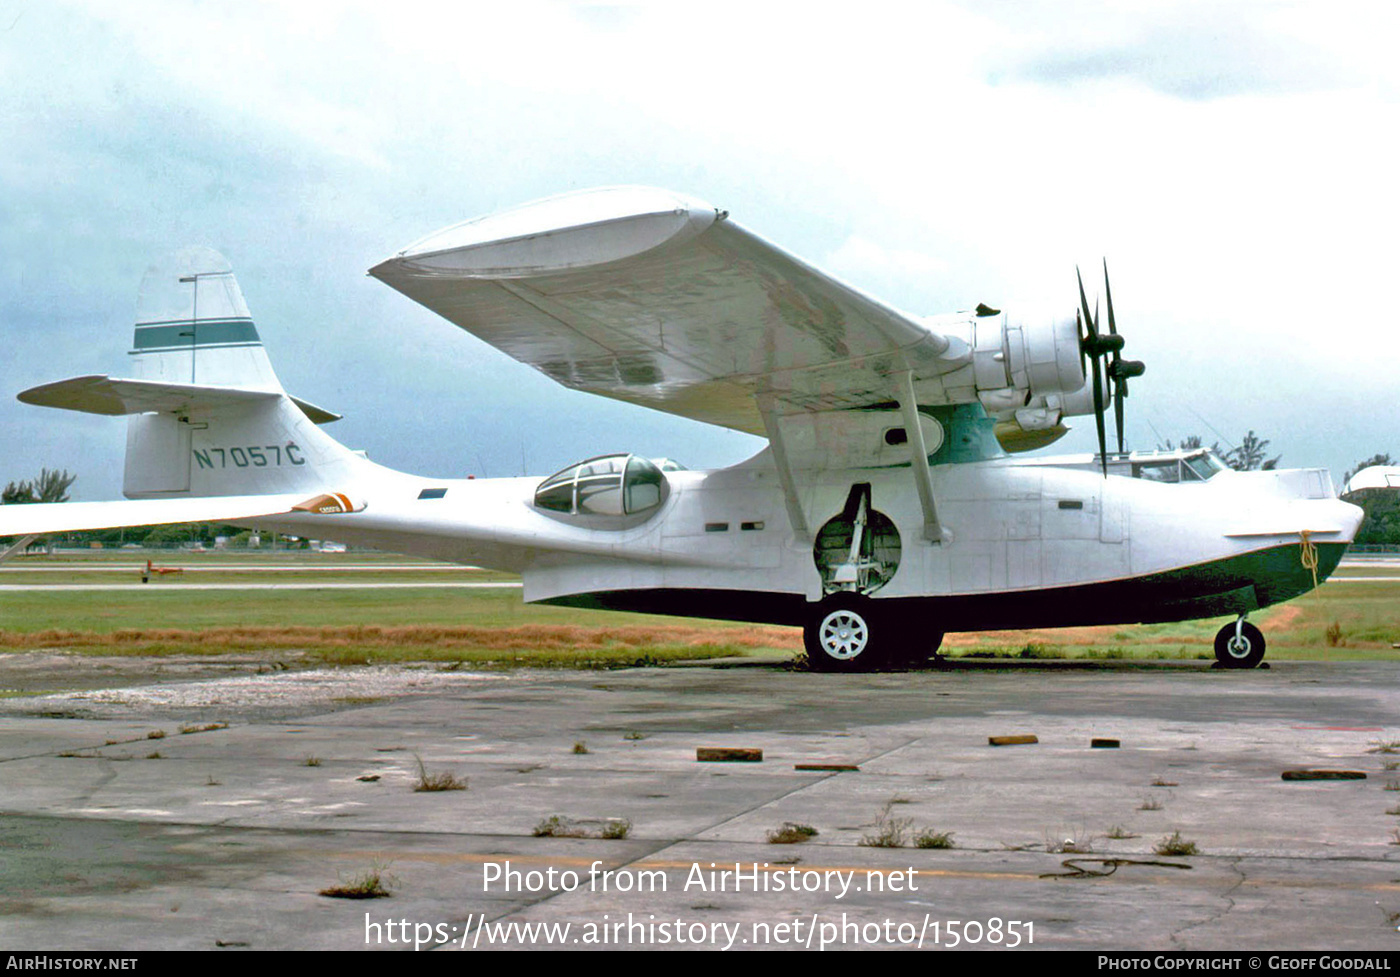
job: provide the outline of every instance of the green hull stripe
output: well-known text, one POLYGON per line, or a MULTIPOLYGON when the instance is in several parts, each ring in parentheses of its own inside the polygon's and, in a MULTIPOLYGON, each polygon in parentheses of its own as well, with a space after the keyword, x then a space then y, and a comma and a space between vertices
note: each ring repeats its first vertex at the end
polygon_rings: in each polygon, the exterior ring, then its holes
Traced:
POLYGON ((226 320, 200 320, 196 323, 188 321, 166 324, 138 325, 135 330, 133 351, 153 351, 173 349, 188 349, 197 347, 258 344, 260 339, 251 319, 230 319, 226 320))

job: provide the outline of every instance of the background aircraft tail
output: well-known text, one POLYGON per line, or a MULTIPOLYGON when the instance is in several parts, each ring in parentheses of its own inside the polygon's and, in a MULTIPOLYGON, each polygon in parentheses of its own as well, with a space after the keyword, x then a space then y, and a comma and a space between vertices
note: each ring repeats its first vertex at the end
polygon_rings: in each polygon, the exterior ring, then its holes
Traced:
POLYGON ((227 260, 208 248, 188 248, 149 269, 142 284, 127 375, 77 377, 33 388, 18 396, 27 403, 112 415, 129 415, 123 492, 128 498, 234 496, 337 490, 351 483, 352 471, 366 462, 318 429, 339 416, 287 395, 278 380, 227 260))

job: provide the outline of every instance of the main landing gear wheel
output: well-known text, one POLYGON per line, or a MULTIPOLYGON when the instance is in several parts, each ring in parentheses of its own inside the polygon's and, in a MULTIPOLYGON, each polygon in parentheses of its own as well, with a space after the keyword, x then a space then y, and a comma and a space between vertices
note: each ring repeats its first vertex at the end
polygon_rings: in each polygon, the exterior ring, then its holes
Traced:
POLYGON ((1228 623, 1217 633, 1214 644, 1215 654, 1218 663, 1223 667, 1244 669, 1257 667, 1265 656, 1266 645, 1263 635, 1257 627, 1245 621, 1228 623))
POLYGON ((872 611, 873 601, 855 594, 838 593, 822 601, 814 608, 804 629, 804 643, 810 665, 814 670, 855 672, 872 670, 884 664, 891 629, 882 615, 872 611))
POLYGON ((922 623, 913 617, 908 617, 900 620, 898 632, 894 637, 894 647, 891 648, 887 659, 891 665, 904 668, 922 667, 932 659, 936 660, 945 636, 942 632, 923 630, 922 623))

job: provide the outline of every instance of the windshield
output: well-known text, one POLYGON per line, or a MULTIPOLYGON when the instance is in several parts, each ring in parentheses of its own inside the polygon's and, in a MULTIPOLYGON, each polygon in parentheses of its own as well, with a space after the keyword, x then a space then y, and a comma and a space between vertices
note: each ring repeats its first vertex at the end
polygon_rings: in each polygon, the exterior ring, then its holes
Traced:
POLYGON ((1154 458, 1133 462, 1132 471, 1133 477, 1154 481, 1170 483, 1206 481, 1228 467, 1210 449, 1203 449, 1194 453, 1179 457, 1154 458))
POLYGON ((1221 460, 1210 451, 1206 450, 1198 454, 1184 458, 1182 462, 1184 468, 1190 471, 1191 476, 1186 476, 1184 472, 1182 477, 1193 477, 1200 480, 1208 480, 1227 467, 1221 460))

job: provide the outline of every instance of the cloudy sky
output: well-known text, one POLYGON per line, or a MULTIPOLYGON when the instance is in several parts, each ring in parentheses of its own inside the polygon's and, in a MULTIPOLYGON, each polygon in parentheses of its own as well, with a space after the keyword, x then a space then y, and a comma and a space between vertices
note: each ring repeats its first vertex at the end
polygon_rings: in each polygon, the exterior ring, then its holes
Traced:
MULTIPOLYGON (((1193 434, 1232 443, 1252 428, 1290 465, 1345 469, 1378 450, 1400 455, 1400 324, 1397 318, 1397 8, 1379 3, 765 3, 545 4, 92 2, 0 0, 0 328, 7 339, 0 412, 0 480, 30 477, 45 465, 79 473, 75 498, 117 497, 125 422, 21 406, 13 393, 62 376, 123 372, 138 283, 151 260, 187 244, 207 244, 229 257, 286 388, 347 417, 328 431, 386 465, 432 475, 547 473, 590 454, 627 449, 705 467, 738 461, 760 445, 750 437, 564 391, 364 275, 368 267, 436 228, 542 196, 609 183, 659 185, 708 201, 784 248, 911 312, 1076 305, 1074 270, 1108 260, 1128 354, 1149 365, 1127 405, 1130 447, 1193 434)), ((1053 450, 1090 450, 1091 418, 1053 450)))

